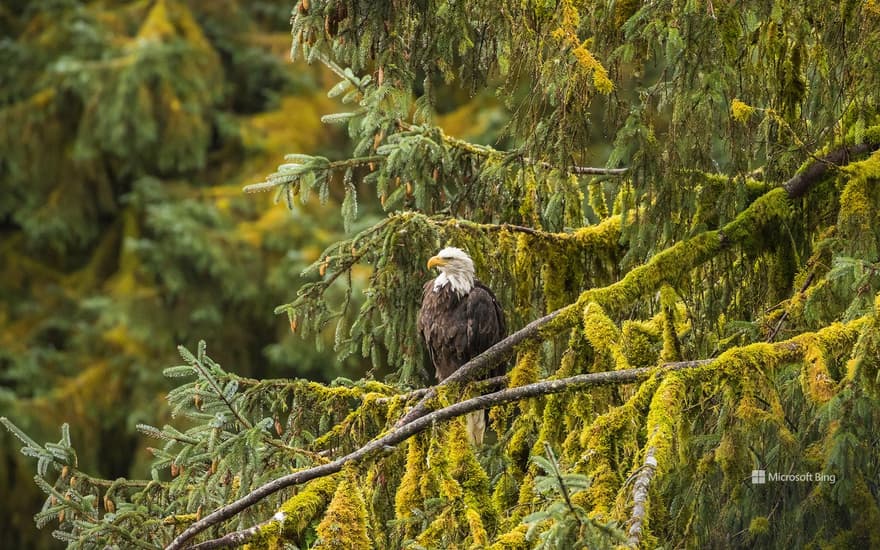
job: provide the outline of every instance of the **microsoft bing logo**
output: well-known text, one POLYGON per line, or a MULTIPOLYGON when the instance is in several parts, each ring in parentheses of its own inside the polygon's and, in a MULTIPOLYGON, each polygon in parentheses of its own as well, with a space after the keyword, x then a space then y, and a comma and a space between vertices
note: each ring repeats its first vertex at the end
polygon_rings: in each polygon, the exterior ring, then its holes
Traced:
POLYGON ((835 484, 836 480, 836 475, 831 473, 821 472, 783 473, 772 471, 768 473, 765 469, 756 469, 751 471, 751 481, 753 485, 781 482, 797 482, 820 483, 826 483, 835 484))

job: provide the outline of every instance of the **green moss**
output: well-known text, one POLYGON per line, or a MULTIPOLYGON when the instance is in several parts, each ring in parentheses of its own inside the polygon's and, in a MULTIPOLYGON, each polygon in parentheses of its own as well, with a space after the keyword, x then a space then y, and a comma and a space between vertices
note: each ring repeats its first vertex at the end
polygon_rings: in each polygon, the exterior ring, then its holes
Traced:
POLYGON ((346 469, 341 474, 341 480, 327 510, 317 528, 317 532, 320 539, 319 546, 323 548, 343 550, 362 549, 373 548, 368 536, 366 506, 354 470, 346 469))
POLYGON ((649 322, 628 320, 623 322, 621 330, 621 350, 629 364, 636 368, 656 365, 660 356, 658 348, 661 341, 660 332, 655 323, 649 322))
POLYGON ((426 457, 421 438, 417 436, 408 440, 407 447, 407 458, 404 473, 395 496, 396 518, 410 518, 413 512, 421 506, 421 496, 420 483, 423 477, 423 471, 426 457))
POLYGON ((601 181, 596 178, 589 183, 589 205, 600 219, 604 219, 608 217, 608 208, 601 181))
POLYGON ((851 164, 845 168, 845 172, 850 176, 840 196, 840 208, 838 216, 837 227, 849 250, 863 257, 874 258, 880 250, 880 230, 876 222, 876 213, 880 207, 880 192, 876 183, 880 180, 880 152, 876 152, 865 161, 851 164))
POLYGON ((630 367, 621 349, 621 336, 620 331, 617 327, 605 313, 602 307, 595 303, 588 303, 583 311, 583 330, 584 334, 596 352, 597 370, 625 369, 630 367), (599 363, 601 357, 606 360, 599 363))
POLYGON ((511 531, 504 533, 496 538, 494 542, 490 547, 491 550, 526 550, 529 546, 526 540, 526 534, 529 526, 521 524, 511 531))
POLYGON ((329 476, 312 481, 308 484, 298 493, 286 501, 277 510, 283 514, 283 520, 281 520, 281 533, 285 539, 297 540, 327 504, 337 488, 338 476, 329 476))
POLYGON ((602 249, 605 250, 611 249, 617 246, 620 238, 621 224, 621 218, 618 214, 603 220, 598 224, 584 227, 577 230, 571 234, 573 239, 581 249, 594 250, 602 249))
POLYGON ((752 519, 750 523, 748 528, 749 534, 755 537, 767 534, 770 529, 770 522, 766 516, 759 516, 752 519))
POLYGON ((687 384, 682 376, 677 373, 670 373, 660 383, 651 401, 646 423, 646 431, 649 436, 643 448, 648 449, 654 448, 658 465, 655 476, 660 476, 674 464, 673 445, 682 408, 686 402, 687 384))

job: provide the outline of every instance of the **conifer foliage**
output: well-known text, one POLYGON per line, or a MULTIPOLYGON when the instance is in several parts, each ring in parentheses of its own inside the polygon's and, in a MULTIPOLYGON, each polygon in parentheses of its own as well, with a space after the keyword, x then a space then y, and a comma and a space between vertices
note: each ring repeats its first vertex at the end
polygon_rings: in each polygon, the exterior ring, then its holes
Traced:
MULTIPOLYGON (((244 191, 272 191, 291 206, 339 192, 346 237, 330 245, 307 271, 316 277, 276 311, 287 314, 292 330, 319 338, 331 329, 340 357, 361 354, 388 378, 340 379, 329 385, 297 379, 249 379, 212 360, 205 347, 179 349, 184 363, 164 372, 183 381, 167 398, 178 420, 172 425, 139 428, 158 441, 151 480, 103 481, 81 471, 66 427, 60 442, 42 445, 4 419, 37 463, 37 483, 49 496, 36 519, 74 547, 210 548, 248 544, 253 548, 610 548, 620 545, 654 547, 870 547, 880 545, 880 442, 874 428, 880 420, 880 210, 879 7, 875 2, 743 2, 659 0, 652 2, 434 2, 302 0, 292 10, 293 56, 328 67, 339 81, 329 91, 341 110, 322 119, 347 129, 353 149, 341 160, 293 152, 275 173, 244 191), (516 332, 432 390, 415 390, 429 382, 414 323, 427 259, 446 243, 468 249, 482 278, 495 288, 516 332), (488 145, 444 129, 444 95, 462 92, 493 98, 504 117, 504 138, 488 145), (478 450, 467 445, 461 415, 489 407, 496 442, 478 450), (753 484, 752 470, 812 475, 814 482, 753 484), (377 198, 386 214, 376 224, 361 225, 365 192, 377 198), (503 361, 509 373, 502 381, 475 381, 503 361), (351 278, 365 265, 370 282, 362 292, 351 278)), ((179 152, 151 152, 172 166, 179 152)))

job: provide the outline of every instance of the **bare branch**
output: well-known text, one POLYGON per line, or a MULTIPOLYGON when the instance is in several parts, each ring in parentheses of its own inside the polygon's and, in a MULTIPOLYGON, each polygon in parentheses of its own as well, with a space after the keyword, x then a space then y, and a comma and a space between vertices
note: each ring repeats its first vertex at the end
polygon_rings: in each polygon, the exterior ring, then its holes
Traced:
POLYGON ((648 489, 657 467, 657 461, 654 455, 656 449, 652 446, 646 453, 645 461, 643 465, 635 475, 635 482, 633 488, 633 508, 630 521, 629 536, 627 543, 631 548, 637 548, 639 544, 642 532, 642 527, 646 513, 646 508, 648 497, 648 489))

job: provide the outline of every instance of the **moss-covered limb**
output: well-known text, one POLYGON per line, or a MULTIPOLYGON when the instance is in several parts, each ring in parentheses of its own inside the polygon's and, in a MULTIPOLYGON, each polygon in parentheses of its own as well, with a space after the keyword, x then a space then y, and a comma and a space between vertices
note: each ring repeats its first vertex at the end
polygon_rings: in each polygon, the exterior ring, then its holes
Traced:
MULTIPOLYGON (((618 446, 619 442, 634 441, 643 419, 662 379, 656 374, 638 386, 638 390, 622 405, 611 409, 599 416, 582 431, 579 439, 580 463, 575 466, 592 480, 590 487, 576 496, 577 504, 589 510, 592 516, 604 515, 609 512, 621 487, 622 480, 619 473, 629 467, 618 462, 617 456, 620 450, 618 446)), ((635 446, 630 446, 629 455, 634 457, 638 450, 635 446)), ((694 364, 683 368, 692 368, 699 365, 694 364)))
MULTIPOLYGON (((509 377, 506 375, 501 375, 473 382, 471 387, 481 394, 487 390, 495 390, 507 386, 509 377)), ((374 401, 378 404, 383 404, 400 401, 406 402, 415 399, 419 399, 428 393, 431 388, 420 388, 409 392, 387 397, 379 397, 374 401)))
POLYGON ((596 352, 596 358, 597 366, 603 366, 607 368, 597 370, 624 370, 630 368, 626 357, 621 348, 622 339, 620 330, 606 314, 603 308, 592 301, 583 309, 583 326, 584 334, 596 352))
POLYGON ((485 232, 501 232, 522 233, 540 239, 557 242, 565 242, 570 241, 586 249, 599 248, 609 248, 617 246, 620 237, 621 223, 620 214, 606 218, 596 225, 586 226, 570 232, 550 232, 530 227, 506 223, 497 224, 479 223, 457 218, 449 219, 428 218, 433 224, 451 226, 485 232))
POLYGON ((632 270, 618 282, 602 288, 590 289, 583 292, 575 303, 556 312, 545 332, 555 333, 577 322, 577 315, 591 301, 613 311, 617 311, 645 295, 661 288, 664 283, 674 286, 683 277, 692 270, 713 258, 721 251, 736 244, 754 247, 764 246, 762 242, 756 239, 775 222, 790 217, 792 205, 783 189, 779 188, 770 191, 755 201, 734 219, 719 230, 706 231, 684 241, 679 242, 653 256, 649 262, 632 270))
POLYGON ((872 140, 857 145, 843 146, 813 162, 805 169, 788 180, 782 187, 790 198, 797 198, 805 194, 810 188, 814 184, 824 177, 832 167, 846 164, 851 158, 876 149, 880 144, 880 140, 872 140))
MULTIPOLYGON (((605 168, 570 165, 561 168, 548 162, 530 158, 507 151, 498 150, 486 145, 473 143, 447 135, 441 128, 431 128, 431 132, 438 131, 443 142, 452 147, 457 148, 477 156, 506 160, 516 155, 517 159, 525 164, 538 167, 547 170, 561 170, 569 174, 582 175, 623 175, 628 172, 629 168, 605 168)), ((398 125, 402 130, 427 132, 427 129, 398 120, 398 125)))
MULTIPOLYGON (((433 412, 394 429, 357 450, 332 462, 285 475, 261 486, 245 496, 212 512, 185 530, 167 546, 167 550, 180 549, 192 537, 206 529, 235 515, 281 489, 338 472, 348 463, 357 462, 393 446, 431 427, 437 422, 446 420, 478 410, 537 396, 564 391, 570 388, 633 382, 647 377, 658 371, 657 367, 619 371, 586 374, 564 379, 545 381, 475 397, 433 412)), ((694 367, 684 366, 660 367, 661 371, 694 367)))
POLYGON ((321 547, 340 550, 362 549, 371 547, 368 535, 368 522, 365 504, 361 490, 358 485, 355 473, 351 468, 346 468, 341 481, 323 518, 316 529, 321 541, 321 547))
POLYGON ((525 524, 521 524, 514 529, 499 536, 493 543, 490 548, 492 550, 524 550, 529 547, 526 537, 529 526, 525 524))
MULTIPOLYGON (((799 361, 806 349, 799 339, 807 337, 803 335, 796 338, 774 344, 757 344, 729 350, 716 359, 705 361, 688 361, 656 367, 583 374, 561 379, 543 381, 475 397, 432 412, 395 428, 353 452, 331 462, 280 477, 257 488, 242 498, 216 510, 189 527, 170 543, 166 550, 181 549, 186 541, 209 527, 235 515, 281 489, 338 472, 347 464, 360 461, 390 448, 431 427, 436 423, 490 407, 577 388, 630 383, 645 379, 656 373, 693 371, 694 376, 704 376, 707 372, 738 379, 743 377, 742 366, 745 361, 760 365, 761 369, 773 369, 776 364, 799 361)), ((668 435, 671 424, 665 420, 667 413, 654 412, 653 420, 649 419, 649 428, 657 427, 656 435, 648 440, 648 444, 657 448, 658 457, 665 457, 669 451, 668 435)), ((865 318, 845 324, 845 330, 857 332, 864 326, 865 318)), ((821 338, 826 335, 825 331, 819 331, 815 334, 821 338)), ((669 388, 679 388, 676 384, 669 388)))

